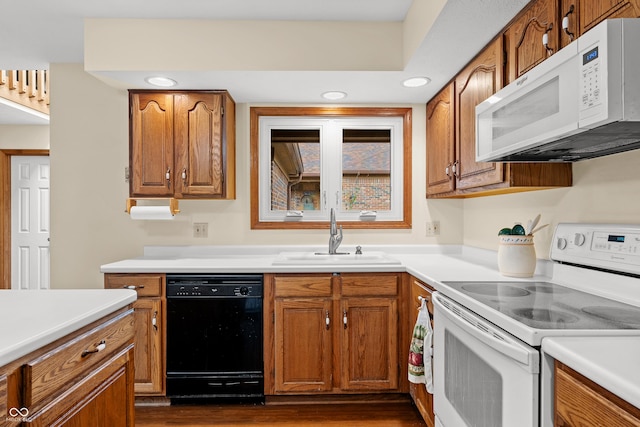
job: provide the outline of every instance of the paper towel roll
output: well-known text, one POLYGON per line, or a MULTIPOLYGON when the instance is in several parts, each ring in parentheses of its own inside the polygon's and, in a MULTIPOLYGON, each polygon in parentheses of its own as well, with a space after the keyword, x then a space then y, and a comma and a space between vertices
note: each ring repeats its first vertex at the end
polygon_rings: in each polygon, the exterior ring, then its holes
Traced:
POLYGON ((171 213, 170 206, 132 206, 130 210, 130 215, 131 219, 138 220, 172 220, 175 218, 171 213))

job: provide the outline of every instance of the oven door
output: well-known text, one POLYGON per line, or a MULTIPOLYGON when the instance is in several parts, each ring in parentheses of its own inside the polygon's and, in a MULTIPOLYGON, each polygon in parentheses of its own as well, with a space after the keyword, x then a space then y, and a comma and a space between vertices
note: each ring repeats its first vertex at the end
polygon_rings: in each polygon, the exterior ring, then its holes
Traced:
POLYGON ((494 325, 437 292, 433 295, 434 305, 434 410, 438 425, 445 427, 512 427, 538 427, 539 352, 513 337, 494 325))

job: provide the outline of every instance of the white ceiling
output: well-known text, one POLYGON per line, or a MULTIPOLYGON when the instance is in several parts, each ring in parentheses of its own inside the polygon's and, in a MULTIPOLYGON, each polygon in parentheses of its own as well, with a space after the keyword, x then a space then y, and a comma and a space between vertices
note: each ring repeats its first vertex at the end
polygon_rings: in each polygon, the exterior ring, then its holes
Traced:
MULTIPOLYGON (((351 72, 238 71, 234 72, 213 70, 197 73, 184 72, 175 76, 185 88, 228 88, 236 102, 323 103, 318 94, 327 88, 343 90, 349 94, 343 103, 353 104, 392 103, 425 103, 489 41, 530 0, 448 0, 422 43, 404 69, 396 72, 363 71, 351 72), (427 87, 409 90, 398 83, 405 78, 418 75, 428 77, 433 81, 427 87)), ((403 22, 413 2, 426 2, 430 0, 147 0, 32 0, 13 2, 4 6, 0 19, 0 69, 47 69, 51 63, 83 63, 83 18, 149 18, 239 20, 363 21, 403 22)), ((7 107, 0 103, 0 124, 35 124, 33 118, 16 112, 8 113, 7 107)), ((132 82, 143 80, 133 73, 111 73, 108 77, 117 80, 114 85, 122 87, 142 87, 132 82)))

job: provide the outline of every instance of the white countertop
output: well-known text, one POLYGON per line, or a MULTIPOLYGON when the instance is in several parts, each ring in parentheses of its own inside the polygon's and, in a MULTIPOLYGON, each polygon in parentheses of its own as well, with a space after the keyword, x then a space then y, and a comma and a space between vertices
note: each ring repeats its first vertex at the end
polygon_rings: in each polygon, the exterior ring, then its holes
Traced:
POLYGON ((0 367, 7 364, 79 329, 135 301, 136 291, 121 289, 116 290, 86 289, 82 290, 0 290, 0 345, 0 367))
POLYGON ((640 407, 640 369, 638 369, 640 362, 640 337, 554 337, 542 339, 542 351, 573 369, 636 407, 640 407))
MULTIPOLYGON (((145 247, 144 256, 103 265, 100 270, 104 273, 281 273, 304 272, 407 272, 438 290, 447 290, 446 281, 547 281, 551 276, 554 264, 545 260, 538 260, 535 277, 520 279, 502 276, 497 270, 497 252, 456 245, 381 245, 377 246, 363 246, 362 251, 382 251, 401 262, 395 265, 273 265, 274 261, 280 252, 321 251, 326 248, 299 246, 223 246, 145 247)), ((595 381, 636 406, 640 407, 640 371, 637 364, 640 359, 640 337, 612 337, 603 338, 578 337, 574 338, 545 338, 543 348, 572 368, 595 381)), ((341 246, 341 250, 353 252, 356 248, 341 246)))

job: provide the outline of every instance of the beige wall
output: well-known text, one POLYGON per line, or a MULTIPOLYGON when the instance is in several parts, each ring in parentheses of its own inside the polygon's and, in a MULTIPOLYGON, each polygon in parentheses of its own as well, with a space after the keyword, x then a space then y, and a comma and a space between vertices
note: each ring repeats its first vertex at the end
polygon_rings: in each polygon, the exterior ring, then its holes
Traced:
POLYGON ((49 126, 33 125, 0 125, 0 149, 49 149, 49 126))
MULTIPOLYGON (((56 95, 51 107, 51 151, 52 183, 51 252, 52 288, 101 287, 103 282, 98 266, 117 260, 140 256, 144 245, 229 245, 316 244, 323 248, 328 242, 327 230, 275 231, 250 229, 249 176, 249 105, 237 104, 237 199, 232 201, 180 201, 181 212, 174 221, 132 221, 124 211, 129 186, 124 180, 124 170, 128 163, 128 100, 126 91, 110 87, 85 72, 81 64, 52 64, 52 92, 56 95), (193 237, 192 222, 209 222, 209 237, 205 239, 193 237)), ((343 245, 389 244, 462 243, 462 202, 458 200, 440 200, 427 203, 425 197, 425 105, 415 105, 413 113, 413 230, 346 230, 343 245), (438 239, 425 237, 426 222, 432 217, 441 221, 443 233, 438 239)))
POLYGON ((517 222, 523 223, 541 213, 541 224, 551 224, 533 238, 538 258, 548 258, 553 230, 558 222, 635 223, 640 223, 640 174, 638 170, 640 163, 640 150, 573 163, 573 187, 569 188, 469 199, 464 201, 464 243, 467 245, 497 250, 497 233, 500 228, 510 226, 517 222))
MULTIPOLYGON (((83 71, 82 64, 54 64, 51 68, 56 77, 52 82, 52 93, 56 93, 51 115, 52 216, 51 250, 52 288, 102 287, 101 264, 142 255, 143 245, 230 245, 317 244, 320 248, 327 244, 327 230, 277 231, 252 231, 249 226, 249 105, 237 104, 237 199, 232 201, 180 201, 181 212, 173 222, 132 221, 124 211, 129 186, 124 180, 124 170, 128 163, 128 133, 127 92, 106 85, 83 71), (192 222, 209 222, 209 237, 203 240, 192 237, 192 222)), ((569 188, 460 200, 425 200, 425 110, 424 105, 413 105, 413 230, 346 230, 343 244, 463 244, 497 250, 496 234, 499 229, 517 222, 524 223, 538 213, 542 214, 542 223, 551 223, 550 227, 539 233, 535 239, 538 257, 547 258, 553 226, 562 221, 640 222, 640 180, 637 168, 640 163, 640 150, 574 164, 574 186, 569 188), (426 221, 440 220, 442 233, 438 238, 425 238, 426 221)))

